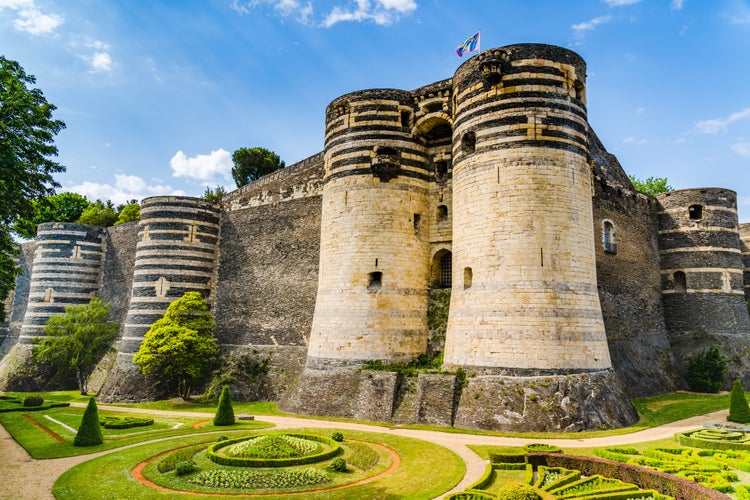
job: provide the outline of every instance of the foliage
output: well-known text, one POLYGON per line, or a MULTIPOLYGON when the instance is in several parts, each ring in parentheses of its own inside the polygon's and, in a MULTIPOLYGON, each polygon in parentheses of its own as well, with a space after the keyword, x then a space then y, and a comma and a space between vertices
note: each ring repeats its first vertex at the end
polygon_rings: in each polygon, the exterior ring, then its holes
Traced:
POLYGON ((343 458, 337 457, 332 460, 326 468, 328 470, 334 472, 347 472, 347 463, 343 458))
POLYGON ((363 369, 367 370, 382 371, 397 372, 405 376, 415 376, 419 373, 431 372, 434 373, 439 371, 443 360, 442 353, 434 357, 424 354, 420 355, 415 359, 407 363, 399 362, 385 362, 381 360, 370 360, 364 363, 363 369))
POLYGON ((369 470, 377 465, 379 460, 377 452, 372 448, 364 443, 353 441, 347 441, 346 446, 350 449, 352 453, 347 459, 350 464, 364 471, 369 470))
POLYGON ((338 431, 334 431, 331 435, 331 439, 337 442, 342 442, 344 441, 344 437, 342 433, 338 431))
POLYGON ((100 423, 106 429, 127 429, 137 427, 142 427, 149 426, 154 424, 154 420, 153 418, 121 417, 107 416, 101 418, 100 423))
POLYGON ((170 304, 163 318, 156 321, 147 332, 139 349, 134 356, 133 360, 143 374, 151 376, 169 386, 176 388, 178 395, 186 401, 190 399, 191 384, 205 376, 216 357, 217 345, 213 335, 216 325, 207 305, 199 292, 186 292, 183 296, 170 304))
POLYGON ((131 202, 120 209, 117 215, 117 219, 114 223, 115 226, 139 220, 140 216, 140 204, 136 202, 131 202))
POLYGON ((630 174, 628 177, 637 191, 652 196, 671 191, 674 189, 668 184, 667 178, 649 177, 644 181, 630 174))
POLYGON ((87 394, 87 381, 100 359, 110 347, 117 334, 119 326, 117 323, 107 323, 111 305, 95 295, 87 305, 75 306, 67 306, 63 315, 54 316, 50 318, 44 328, 45 337, 38 341, 33 350, 33 359, 37 362, 48 362, 61 371, 71 370, 75 372, 78 387, 82 395, 87 394))
POLYGON ((21 236, 25 238, 32 238, 36 236, 38 224, 50 222, 76 222, 80 217, 84 209, 90 205, 90 201, 86 197, 76 193, 66 192, 45 197, 33 201, 34 213, 31 218, 25 218, 17 220, 14 226, 14 231, 21 236))
POLYGON ((529 485, 521 483, 508 481, 496 491, 497 497, 506 500, 536 500, 540 498, 533 487, 529 485))
POLYGON ((41 397, 37 396, 28 396, 24 398, 23 402, 23 406, 26 407, 38 407, 43 405, 45 400, 41 397))
POLYGON ((207 186, 202 196, 204 200, 210 203, 219 203, 223 197, 227 193, 224 187, 218 184, 215 188, 211 188, 207 186))
POLYGON ((91 397, 85 411, 80 425, 74 440, 74 446, 82 447, 99 445, 103 443, 103 435, 100 427, 100 423, 95 399, 91 397))
POLYGON ((524 445, 523 449, 527 452, 536 452, 559 453, 563 453, 563 450, 558 446, 541 443, 531 443, 524 445))
POLYGON ((732 422, 745 423, 750 423, 750 405, 749 407, 745 396, 745 392, 740 381, 735 379, 730 395, 730 410, 727 419, 732 422))
POLYGON ((77 222, 84 224, 106 227, 113 226, 118 219, 113 203, 109 200, 105 201, 97 200, 83 210, 77 222))
POLYGON ((267 378, 269 370, 270 356, 261 357, 255 349, 252 353, 238 352, 230 352, 221 357, 218 368, 214 370, 212 379, 205 392, 205 399, 209 400, 217 398, 225 385, 236 384, 245 388, 244 398, 263 400, 270 398, 269 385, 267 378))
POLYGON ((240 148, 233 153, 232 158, 233 161, 232 176, 237 186, 240 187, 275 171, 285 167, 285 162, 280 160, 279 156, 274 152, 261 147, 255 147, 253 148, 240 148))
POLYGON ((175 470, 176 475, 181 476, 188 475, 196 470, 196 465, 193 461, 189 460, 184 460, 176 463, 175 470))
POLYGON ((53 119, 52 114, 56 107, 47 102, 41 90, 28 87, 36 83, 35 77, 27 74, 18 62, 0 56, 0 201, 0 289, 0 322, 5 320, 4 304, 8 294, 15 285, 15 278, 19 271, 12 257, 17 252, 11 234, 17 221, 34 218, 34 201, 52 194, 59 185, 51 176, 65 171, 65 167, 51 160, 58 153, 53 137, 66 127, 62 121, 53 119))
POLYGON ((256 437, 243 437, 215 443, 208 447, 206 455, 214 463, 236 467, 282 467, 315 463, 332 458, 341 452, 341 446, 334 441, 322 436, 303 434, 283 434, 281 435, 264 435, 256 437), (231 456, 221 451, 224 447, 235 456, 231 456), (316 445, 321 442, 324 446, 316 445))
POLYGON ((688 363, 686 380, 691 390, 698 392, 711 393, 716 393, 720 389, 725 377, 727 366, 727 360, 721 353, 717 345, 712 345, 707 349, 705 349, 691 358, 688 363))
POLYGON ((235 422, 235 417, 232 405, 230 392, 229 391, 229 387, 225 385, 222 390, 219 400, 217 410, 212 423, 216 426, 220 426, 233 425, 235 422))
POLYGON ((249 489, 280 489, 293 488, 327 483, 331 480, 327 473, 312 467, 296 470, 238 470, 215 470, 202 472, 194 478, 190 479, 191 483, 214 488, 249 489))
POLYGON ((184 461, 188 461, 192 462, 194 455, 200 451, 205 449, 207 447, 205 443, 195 445, 182 448, 173 451, 160 460, 157 466, 157 470, 161 473, 166 473, 175 470, 177 464, 184 461))
POLYGON ((245 440, 226 448, 225 454, 230 457, 245 457, 268 458, 274 459, 281 458, 288 458, 304 456, 319 452, 323 449, 318 443, 298 437, 282 434, 280 435, 265 435, 245 440))

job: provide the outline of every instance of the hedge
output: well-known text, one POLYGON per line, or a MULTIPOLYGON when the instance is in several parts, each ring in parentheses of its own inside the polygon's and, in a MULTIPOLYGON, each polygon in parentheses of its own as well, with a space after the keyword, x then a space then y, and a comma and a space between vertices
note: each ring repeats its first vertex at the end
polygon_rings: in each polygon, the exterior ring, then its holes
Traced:
POLYGON ((489 459, 490 463, 525 463, 525 458, 526 452, 522 449, 510 449, 505 451, 493 452, 489 453, 489 459))
POLYGON ((483 491, 468 490, 463 492, 453 494, 445 498, 445 500, 497 500, 498 497, 487 492, 483 491))
POLYGON ((681 445, 697 448, 723 450, 733 450, 750 451, 750 441, 725 440, 713 439, 706 439, 693 436, 697 433, 705 433, 706 429, 699 429, 699 430, 682 433, 678 433, 674 436, 681 445))
POLYGON ((578 470, 582 475, 589 476, 598 474, 608 478, 615 478, 628 483, 632 483, 644 489, 653 490, 672 497, 676 500, 726 500, 726 496, 722 493, 691 481, 660 472, 624 463, 596 457, 583 457, 570 455, 543 453, 528 453, 527 458, 528 462, 538 468, 540 466, 555 467, 578 470))
POLYGON ((63 407, 67 407, 71 404, 68 402, 50 402, 44 404, 40 406, 26 407, 23 406, 13 407, 0 408, 0 413, 13 412, 19 412, 40 411, 47 410, 53 408, 63 407))
POLYGON ((210 460, 218 464, 239 467, 282 467, 315 463, 331 458, 337 455, 341 452, 341 448, 339 444, 331 439, 321 436, 285 433, 287 435, 319 442, 331 447, 331 449, 323 451, 317 454, 298 457, 271 459, 267 458, 235 457, 230 457, 216 453, 216 451, 227 446, 251 439, 259 436, 247 436, 240 438, 226 440, 215 443, 209 446, 207 450, 207 455, 210 460))
POLYGON ((102 417, 100 420, 100 425, 106 429, 127 429, 137 427, 148 426, 153 424, 154 420, 150 418, 124 417, 109 417, 102 417))

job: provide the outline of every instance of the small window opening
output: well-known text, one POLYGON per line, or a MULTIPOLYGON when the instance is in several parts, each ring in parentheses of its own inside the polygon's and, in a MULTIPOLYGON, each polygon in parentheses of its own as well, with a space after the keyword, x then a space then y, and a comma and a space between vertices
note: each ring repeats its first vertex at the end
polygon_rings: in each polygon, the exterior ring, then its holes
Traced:
POLYGON ((382 286, 382 272, 373 272, 369 274, 369 279, 368 290, 379 290, 382 286))
POLYGON ((408 128, 410 123, 411 115, 412 114, 408 111, 402 111, 400 117, 401 115, 401 126, 404 128, 408 128))
POLYGON ((691 205, 688 210, 689 212, 689 218, 692 220, 699 220, 703 218, 703 206, 701 205, 691 205))
POLYGON ((446 205, 439 205, 437 208, 437 219, 438 223, 446 222, 448 218, 448 209, 446 205))
POLYGON ((442 111, 443 107, 442 102, 434 102, 425 106, 425 112, 427 113, 431 113, 435 112, 442 111))
POLYGON ((602 236, 603 240, 603 248, 605 252, 616 254, 615 231, 615 226, 611 221, 605 220, 602 225, 603 227, 603 232, 602 236))
POLYGON ((413 226, 415 234, 419 234, 421 229, 421 214, 416 213, 414 214, 413 215, 413 226))
POLYGON ((465 267, 463 272, 464 276, 463 284, 463 288, 466 289, 470 288, 472 286, 473 276, 472 268, 470 267, 465 267))
POLYGON ((501 82, 502 76, 499 72, 492 72, 488 74, 487 74, 485 78, 489 86, 495 86, 499 84, 501 82))
POLYGON ((440 288, 451 288, 452 284, 452 254, 449 252, 441 257, 440 262, 440 288))
POLYGON ((437 180, 441 180, 442 179, 447 175, 448 171, 448 167, 447 162, 443 161, 442 161, 435 163, 435 176, 437 180))
POLYGON ((680 271, 676 271, 673 275, 674 287, 675 292, 682 293, 686 293, 686 276, 684 272, 680 271))
POLYGON ((476 146, 476 134, 473 132, 468 132, 462 136, 461 147, 463 152, 468 153, 474 153, 476 146))
POLYGON ((384 147, 380 146, 382 147, 377 147, 376 152, 377 155, 381 156, 398 156, 399 154, 397 150, 393 148, 389 147, 384 147))

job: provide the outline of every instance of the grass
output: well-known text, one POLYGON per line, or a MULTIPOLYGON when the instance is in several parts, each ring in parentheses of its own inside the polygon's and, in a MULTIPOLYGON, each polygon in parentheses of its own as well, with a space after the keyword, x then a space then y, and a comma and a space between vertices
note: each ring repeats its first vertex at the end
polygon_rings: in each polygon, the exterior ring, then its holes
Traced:
MULTIPOLYGON (((401 459, 401 465, 396 471, 368 483, 339 490, 306 493, 303 498, 314 500, 342 500, 354 498, 375 498, 389 500, 404 498, 428 500, 437 497, 458 483, 465 473, 464 463, 456 454, 444 448, 425 441, 391 435, 343 430, 345 437, 384 445, 396 451, 401 459)), ((53 488, 53 493, 57 499, 109 499, 196 498, 191 495, 156 491, 136 481, 130 472, 136 465, 154 456, 179 446, 187 446, 205 440, 205 436, 189 436, 183 438, 138 446, 90 460, 67 471, 57 480, 53 488)), ((258 497, 266 500, 288 498, 283 495, 271 494, 258 497)), ((324 432, 316 429, 303 429, 305 433, 324 432)), ((325 429, 326 436, 332 430, 325 429)))
MULTIPOLYGON (((209 423, 197 429, 192 428, 196 424, 206 419, 184 417, 156 417, 153 425, 128 429, 102 429, 105 441, 102 445, 87 447, 76 447, 72 444, 76 433, 71 429, 78 429, 84 409, 80 408, 66 407, 26 413, 18 412, 0 414, 0 422, 20 445, 34 458, 41 459, 82 455, 112 449, 131 444, 169 436, 221 431, 258 429, 272 426, 263 422, 250 421, 234 426, 217 428, 209 423), (44 429, 48 430, 63 439, 62 443, 44 429)), ((139 415, 99 410, 99 415, 135 416, 139 415)))

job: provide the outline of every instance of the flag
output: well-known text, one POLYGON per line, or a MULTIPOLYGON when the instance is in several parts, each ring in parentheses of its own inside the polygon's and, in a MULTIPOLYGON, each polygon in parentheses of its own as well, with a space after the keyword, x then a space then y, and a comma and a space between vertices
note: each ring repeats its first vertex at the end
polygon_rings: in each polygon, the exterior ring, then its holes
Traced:
POLYGON ((480 32, 478 31, 459 46, 456 50, 457 56, 462 57, 464 53, 469 53, 478 50, 479 43, 480 37, 480 32))

